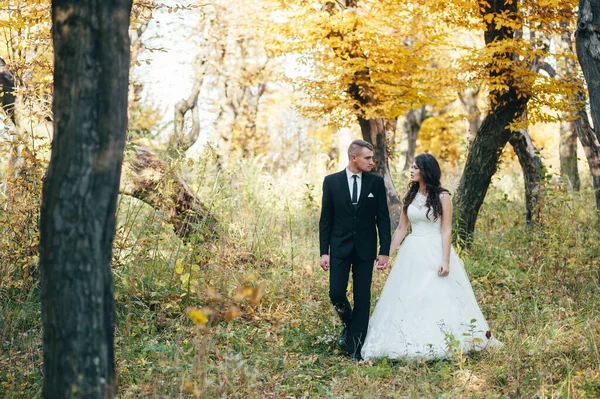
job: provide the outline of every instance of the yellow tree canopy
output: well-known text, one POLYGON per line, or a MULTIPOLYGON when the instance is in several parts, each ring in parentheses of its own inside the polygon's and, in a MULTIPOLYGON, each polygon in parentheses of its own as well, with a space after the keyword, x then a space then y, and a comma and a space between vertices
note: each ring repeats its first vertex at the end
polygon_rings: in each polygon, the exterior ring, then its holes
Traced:
POLYGON ((310 102, 305 111, 316 114, 330 113, 345 119, 358 112, 365 117, 394 117, 421 105, 441 105, 455 98, 456 93, 474 85, 484 85, 490 91, 502 92, 509 87, 508 80, 518 87, 519 94, 530 99, 530 121, 551 121, 559 117, 557 111, 567 109, 565 100, 574 88, 568 79, 557 79, 552 76, 558 60, 572 55, 563 53, 552 43, 574 20, 575 0, 522 1, 517 13, 496 13, 487 2, 471 0, 425 0, 417 2, 405 0, 365 0, 345 3, 355 6, 339 6, 340 2, 295 0, 277 3, 279 7, 270 14, 269 35, 271 39, 270 51, 276 54, 294 54, 305 67, 294 78, 294 82, 310 102), (497 29, 510 25, 518 32, 513 39, 500 41, 484 46, 482 40, 467 40, 468 36, 482 38, 487 22, 497 29), (360 87, 360 96, 370 100, 361 102, 348 93, 352 84, 360 87), (492 73, 505 70, 510 74, 492 73), (508 58, 500 55, 515 54, 508 58))
POLYGON ((273 41, 270 50, 278 54, 296 53, 305 71, 296 82, 310 101, 306 109, 318 114, 331 113, 346 119, 358 109, 365 117, 376 116, 394 117, 409 109, 424 103, 434 104, 447 102, 453 95, 443 88, 452 87, 454 78, 451 48, 445 46, 445 38, 449 33, 446 25, 438 23, 427 15, 431 11, 418 3, 367 0, 359 3, 358 7, 334 9, 330 2, 292 2, 271 14, 274 22, 270 25, 273 41), (360 96, 370 99, 369 104, 362 104, 348 94, 348 87, 355 83, 360 89, 360 96))
MULTIPOLYGON (((51 0, 0 0, 0 31, 2 39, 0 43, 0 56, 6 63, 7 67, 15 77, 17 95, 33 100, 43 97, 42 103, 48 115, 50 111, 50 98, 52 91, 53 54, 51 26, 51 0)), ((135 30, 139 24, 137 18, 140 9, 155 9, 161 5, 152 0, 135 0, 130 29, 135 30)))

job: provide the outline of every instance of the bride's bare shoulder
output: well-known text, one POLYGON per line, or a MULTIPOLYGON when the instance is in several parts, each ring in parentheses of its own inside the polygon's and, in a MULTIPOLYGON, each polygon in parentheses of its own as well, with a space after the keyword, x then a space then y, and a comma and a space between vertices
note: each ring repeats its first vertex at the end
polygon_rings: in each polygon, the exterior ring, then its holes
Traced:
POLYGON ((448 198, 452 195, 451 194, 449 191, 445 190, 444 190, 439 194, 440 199, 448 198))

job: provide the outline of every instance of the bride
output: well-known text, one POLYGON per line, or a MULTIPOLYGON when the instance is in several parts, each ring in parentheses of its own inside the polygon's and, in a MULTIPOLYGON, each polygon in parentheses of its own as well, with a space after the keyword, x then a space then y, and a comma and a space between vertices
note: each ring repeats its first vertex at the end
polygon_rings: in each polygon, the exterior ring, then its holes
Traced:
POLYGON ((402 244, 369 323, 368 331, 362 350, 362 357, 366 360, 375 358, 432 359, 449 357, 454 350, 481 350, 502 344, 491 335, 489 327, 477 303, 467 275, 461 262, 451 245, 452 205, 449 192, 440 185, 441 171, 437 161, 431 154, 422 154, 416 157, 410 171, 411 177, 409 188, 403 200, 403 209, 400 223, 392 238, 390 255, 402 244), (408 225, 412 223, 412 233, 406 236, 408 225))

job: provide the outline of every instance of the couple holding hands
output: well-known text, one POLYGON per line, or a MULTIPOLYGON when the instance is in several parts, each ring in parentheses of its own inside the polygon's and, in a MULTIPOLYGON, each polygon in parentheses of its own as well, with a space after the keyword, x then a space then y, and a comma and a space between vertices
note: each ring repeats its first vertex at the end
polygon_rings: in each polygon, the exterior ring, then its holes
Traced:
POLYGON ((374 164, 374 150, 371 144, 362 140, 354 140, 348 148, 349 164, 344 170, 324 177, 322 205, 319 227, 321 267, 329 273, 329 297, 344 326, 338 343, 346 349, 351 358, 358 361, 380 358, 401 359, 432 359, 449 357, 454 349, 481 350, 502 344, 491 335, 488 325, 478 305, 464 267, 451 245, 452 205, 449 192, 440 185, 441 173, 437 160, 430 154, 417 155, 410 171, 410 183, 404 196, 400 223, 392 237, 386 190, 383 178, 370 173, 374 164), (394 263, 371 318, 370 314, 373 267, 383 270, 388 266, 389 257, 398 249, 394 263), (351 273, 354 307, 349 301, 346 295, 351 273), (407 235, 409 224, 412 232, 407 235))

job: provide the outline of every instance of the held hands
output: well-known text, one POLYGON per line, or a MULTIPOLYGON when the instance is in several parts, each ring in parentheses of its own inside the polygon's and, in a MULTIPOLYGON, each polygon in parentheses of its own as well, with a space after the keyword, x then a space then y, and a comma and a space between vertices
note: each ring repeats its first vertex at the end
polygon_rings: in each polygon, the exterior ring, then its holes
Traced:
POLYGON ((439 267, 438 271, 438 275, 441 277, 443 277, 448 276, 449 272, 449 265, 445 263, 444 263, 439 267))
POLYGON ((330 268, 330 259, 329 255, 325 254, 324 253, 321 257, 320 265, 321 267, 324 271, 328 271, 330 268))
POLYGON ((379 255, 376 259, 376 268, 379 270, 384 270, 387 266, 389 262, 389 256, 383 255, 379 255))
MULTIPOLYGON (((386 268, 389 262, 389 257, 384 255, 379 255, 376 259, 376 265, 377 269, 382 270, 386 268)), ((329 271, 330 269, 330 259, 329 255, 325 254, 324 253, 321 257, 320 265, 323 270, 325 271, 329 271)))

